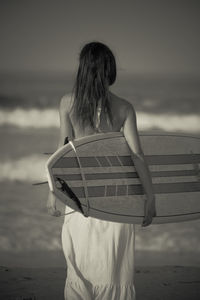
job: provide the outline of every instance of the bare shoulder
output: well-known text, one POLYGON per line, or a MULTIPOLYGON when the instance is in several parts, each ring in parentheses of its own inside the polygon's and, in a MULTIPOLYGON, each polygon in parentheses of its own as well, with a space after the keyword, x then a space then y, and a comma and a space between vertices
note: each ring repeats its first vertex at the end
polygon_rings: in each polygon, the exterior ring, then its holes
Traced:
POLYGON ((60 112, 62 111, 64 113, 70 113, 73 103, 73 94, 71 93, 67 93, 69 94, 66 94, 61 98, 59 110, 60 110, 60 112))
POLYGON ((131 112, 134 116, 135 114, 135 110, 133 105, 125 99, 116 95, 112 93, 111 94, 112 104, 113 108, 119 110, 122 115, 123 113, 124 117, 128 117, 126 116, 131 112))

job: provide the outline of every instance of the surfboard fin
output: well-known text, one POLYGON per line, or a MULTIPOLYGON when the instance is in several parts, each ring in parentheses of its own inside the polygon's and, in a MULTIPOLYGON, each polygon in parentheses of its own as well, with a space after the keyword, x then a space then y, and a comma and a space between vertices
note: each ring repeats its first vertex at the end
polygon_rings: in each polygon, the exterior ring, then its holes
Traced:
POLYGON ((62 191, 66 192, 69 197, 73 200, 74 200, 77 205, 79 209, 82 213, 84 215, 85 215, 81 205, 81 203, 77 196, 74 193, 68 185, 64 180, 58 177, 56 177, 59 182, 61 185, 61 187, 62 191))
POLYGON ((41 182, 33 183, 32 185, 34 186, 46 184, 49 182, 47 181, 43 181, 45 182, 41 182))
POLYGON ((64 144, 65 145, 69 143, 69 138, 67 137, 65 137, 64 144))

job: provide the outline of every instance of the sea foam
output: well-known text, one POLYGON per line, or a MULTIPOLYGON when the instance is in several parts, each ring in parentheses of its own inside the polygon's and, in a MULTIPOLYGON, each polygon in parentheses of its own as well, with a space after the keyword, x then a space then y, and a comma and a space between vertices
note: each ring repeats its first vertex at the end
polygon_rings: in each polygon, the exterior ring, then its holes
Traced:
MULTIPOLYGON (((175 132, 179 131, 187 133, 191 133, 200 134, 200 115, 195 113, 189 114, 181 114, 159 113, 149 113, 138 111, 137 114, 137 120, 138 130, 151 130, 153 129, 165 131, 175 132)), ((44 128, 59 127, 59 115, 57 109, 47 109, 43 110, 37 109, 27 109, 17 108, 12 110, 8 110, 0 109, 0 126, 7 125, 15 126, 21 128, 36 128, 34 129, 44 128)))
POLYGON ((48 157, 37 154, 34 154, 24 157, 16 159, 12 159, 4 161, 0 161, 0 181, 17 181, 34 183, 35 182, 45 181, 46 180, 45 164, 47 160, 47 158, 48 157))

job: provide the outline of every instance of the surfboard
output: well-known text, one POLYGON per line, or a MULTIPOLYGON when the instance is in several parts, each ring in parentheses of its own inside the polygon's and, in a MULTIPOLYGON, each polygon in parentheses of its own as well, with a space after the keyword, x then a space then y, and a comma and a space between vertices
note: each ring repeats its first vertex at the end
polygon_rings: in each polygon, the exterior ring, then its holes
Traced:
MULTIPOLYGON (((146 196, 135 166, 131 157, 132 153, 127 143, 125 138, 121 132, 112 132, 110 133, 101 133, 77 139, 58 149, 48 160, 46 164, 47 177, 50 189, 64 204, 77 211, 87 216, 109 221, 126 223, 141 224, 144 216, 144 203, 146 196)), ((141 145, 148 165, 151 173, 156 199, 157 216, 153 219, 153 224, 178 222, 192 220, 200 218, 200 138, 190 136, 170 134, 140 134, 141 145)))

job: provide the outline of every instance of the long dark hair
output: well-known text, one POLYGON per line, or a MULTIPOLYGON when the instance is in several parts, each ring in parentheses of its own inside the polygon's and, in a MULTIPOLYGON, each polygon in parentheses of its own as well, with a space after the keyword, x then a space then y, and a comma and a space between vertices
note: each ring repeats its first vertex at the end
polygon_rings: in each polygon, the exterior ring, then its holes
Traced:
POLYGON ((105 45, 99 42, 92 42, 85 45, 82 49, 80 53, 79 62, 79 66, 75 82, 74 89, 74 104, 73 106, 76 119, 82 126, 89 125, 93 128, 95 128, 95 122, 97 115, 97 109, 99 104, 101 104, 101 108, 106 114, 112 125, 112 115, 109 102, 109 86, 115 82, 116 78, 116 63, 115 58, 113 54, 109 48, 105 45))

